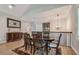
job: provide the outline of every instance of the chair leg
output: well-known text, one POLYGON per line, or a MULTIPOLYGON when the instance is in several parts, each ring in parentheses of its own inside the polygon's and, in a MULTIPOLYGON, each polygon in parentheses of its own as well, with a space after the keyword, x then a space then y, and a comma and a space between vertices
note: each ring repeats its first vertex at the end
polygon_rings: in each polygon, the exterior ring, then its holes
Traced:
POLYGON ((31 47, 31 54, 32 52, 32 45, 31 47))
POLYGON ((27 43, 25 46, 25 52, 27 49, 27 43))
POLYGON ((56 55, 58 55, 58 49, 56 49, 56 55))
POLYGON ((35 52, 35 47, 34 45, 33 56, 35 52))

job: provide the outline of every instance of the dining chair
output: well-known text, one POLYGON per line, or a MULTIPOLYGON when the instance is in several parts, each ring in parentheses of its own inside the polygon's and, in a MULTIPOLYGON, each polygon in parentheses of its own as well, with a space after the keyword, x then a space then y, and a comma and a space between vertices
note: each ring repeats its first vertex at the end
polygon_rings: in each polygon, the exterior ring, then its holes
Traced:
POLYGON ((33 38, 37 38, 42 39, 42 32, 34 32, 36 33, 32 33, 33 38))
POLYGON ((26 33, 24 33, 24 43, 25 49, 26 51, 28 46, 31 47, 31 51, 30 51, 32 54, 32 47, 33 43, 31 37, 30 39, 30 34, 26 33))
POLYGON ((34 45, 34 49, 33 54, 42 55, 44 54, 45 47, 46 45, 44 40, 38 39, 33 39, 34 45), (36 54, 36 52, 37 52, 37 53, 36 54))
MULTIPOLYGON (((61 33, 59 36, 58 42, 57 40, 48 44, 48 46, 49 48, 54 48, 56 51, 55 55, 56 54, 57 56, 58 52, 58 49, 60 44, 60 40, 62 35, 61 33), (56 41, 57 41, 57 42, 56 43, 56 41)), ((50 50, 51 50, 52 49, 50 49, 50 50)))

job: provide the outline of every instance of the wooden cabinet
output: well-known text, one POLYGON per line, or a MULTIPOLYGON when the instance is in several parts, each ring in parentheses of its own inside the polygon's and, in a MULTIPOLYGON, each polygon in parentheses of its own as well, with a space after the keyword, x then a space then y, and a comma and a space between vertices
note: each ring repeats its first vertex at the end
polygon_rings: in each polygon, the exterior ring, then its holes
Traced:
POLYGON ((21 39, 23 34, 22 32, 9 32, 11 33, 7 33, 6 37, 7 35, 7 42, 11 42, 16 41, 21 39))
POLYGON ((50 28, 50 23, 48 21, 47 23, 43 23, 42 25, 43 29, 43 38, 47 38, 48 39, 49 38, 50 28))

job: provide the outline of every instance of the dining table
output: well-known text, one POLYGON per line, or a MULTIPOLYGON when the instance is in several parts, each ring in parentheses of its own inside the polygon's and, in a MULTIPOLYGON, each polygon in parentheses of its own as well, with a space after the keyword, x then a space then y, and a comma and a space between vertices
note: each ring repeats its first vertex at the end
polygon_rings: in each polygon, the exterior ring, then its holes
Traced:
MULTIPOLYGON (((30 38, 30 39, 32 42, 31 46, 32 44, 31 49, 32 52, 32 46, 34 46, 35 47, 33 43, 35 40, 44 40, 45 42, 45 47, 46 55, 48 55, 48 44, 55 40, 54 38, 30 38)), ((25 44, 26 44, 25 42, 24 46, 25 44)), ((27 46, 25 46, 25 47, 26 47, 27 46)))
POLYGON ((45 52, 46 50, 46 55, 48 55, 48 44, 55 40, 54 38, 37 38, 32 40, 44 40, 45 42, 45 50, 46 48, 45 52))
POLYGON ((47 39, 43 38, 44 41, 46 41, 46 55, 48 55, 48 44, 55 40, 54 38, 47 39))

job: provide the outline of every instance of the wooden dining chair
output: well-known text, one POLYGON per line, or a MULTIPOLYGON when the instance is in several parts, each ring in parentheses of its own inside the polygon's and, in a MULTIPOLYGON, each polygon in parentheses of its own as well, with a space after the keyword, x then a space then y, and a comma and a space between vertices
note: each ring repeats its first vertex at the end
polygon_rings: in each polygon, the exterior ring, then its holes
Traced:
POLYGON ((56 56, 58 53, 58 49, 60 44, 60 40, 62 35, 61 33, 59 36, 59 38, 57 42, 49 43, 48 46, 50 48, 54 48, 56 51, 56 56))
POLYGON ((26 51, 28 46, 31 47, 31 51, 30 51, 32 54, 32 45, 33 45, 31 37, 30 39, 30 34, 26 33, 24 33, 24 43, 25 49, 26 51))
POLYGON ((33 54, 36 54, 37 51, 41 51, 38 53, 37 54, 43 54, 44 52, 43 51, 45 46, 45 41, 44 40, 42 40, 42 32, 35 32, 35 33, 32 33, 32 36, 33 36, 33 43, 34 43, 34 46, 33 47, 34 47, 33 54), (42 52, 42 53, 41 53, 42 52))
POLYGON ((44 40, 38 39, 33 39, 34 45, 34 49, 33 53, 34 55, 36 51, 41 51, 36 54, 40 55, 39 54, 43 55, 44 53, 44 49, 46 45, 44 40))
POLYGON ((42 32, 34 32, 36 33, 32 33, 33 38, 37 38, 42 39, 42 32))

